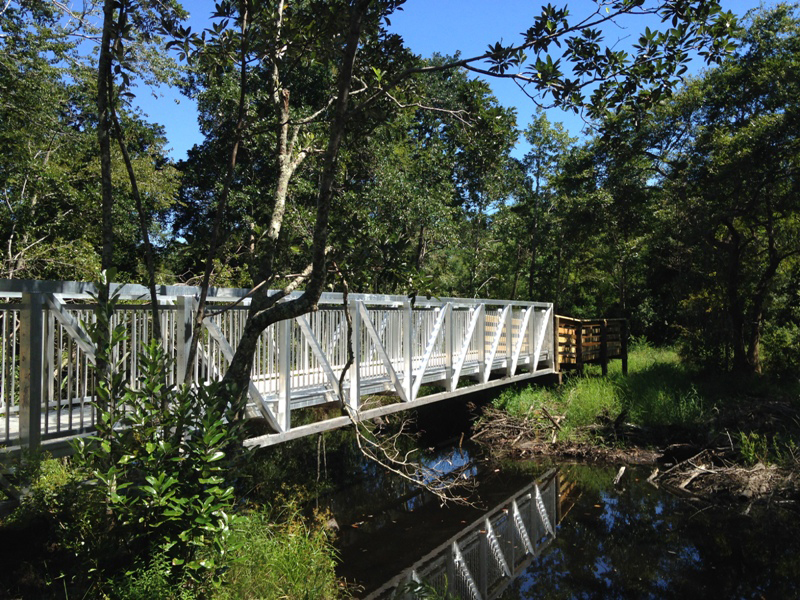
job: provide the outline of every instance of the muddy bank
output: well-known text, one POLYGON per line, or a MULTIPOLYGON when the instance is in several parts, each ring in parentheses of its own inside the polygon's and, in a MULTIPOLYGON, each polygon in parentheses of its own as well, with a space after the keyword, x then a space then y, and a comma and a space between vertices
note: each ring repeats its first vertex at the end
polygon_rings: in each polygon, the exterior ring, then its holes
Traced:
POLYGON ((561 439, 560 417, 546 412, 521 419, 489 406, 477 424, 472 439, 489 447, 493 453, 522 458, 544 458, 614 465, 643 465, 652 467, 649 483, 704 505, 763 504, 800 509, 800 455, 796 456, 791 448, 782 454, 779 462, 770 460, 770 447, 777 448, 778 439, 793 439, 787 432, 787 423, 800 428, 800 412, 791 404, 774 402, 758 407, 732 407, 730 411, 716 414, 715 423, 709 423, 705 439, 699 439, 696 429, 670 428, 668 439, 659 431, 653 431, 619 420, 613 421, 601 415, 592 426, 570 432, 567 440, 561 439), (750 464, 744 459, 748 449, 743 450, 740 424, 748 423, 748 435, 765 440, 763 455, 750 456, 750 464))

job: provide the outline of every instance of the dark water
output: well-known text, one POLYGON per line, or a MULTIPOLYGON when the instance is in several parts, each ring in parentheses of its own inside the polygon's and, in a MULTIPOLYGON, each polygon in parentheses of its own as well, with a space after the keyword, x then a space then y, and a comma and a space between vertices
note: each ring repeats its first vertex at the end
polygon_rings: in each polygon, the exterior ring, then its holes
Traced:
MULTIPOLYGON (((795 512, 774 506, 768 510, 740 506, 727 510, 702 508, 657 489, 646 482, 648 471, 628 469, 619 486, 612 486, 617 469, 561 464, 557 469, 557 505, 551 512, 555 536, 523 560, 507 580, 486 587, 483 597, 508 599, 539 598, 800 598, 800 519, 795 512)), ((425 451, 425 460, 451 465, 469 464, 471 476, 479 482, 477 492, 469 498, 476 506, 442 505, 437 499, 371 466, 360 467, 367 470, 327 498, 339 526, 340 576, 360 587, 356 595, 365 598, 439 547, 450 548, 453 540, 464 540, 470 527, 481 529, 480 521, 486 512, 509 513, 508 500, 551 469, 552 465, 516 462, 492 463, 478 448, 454 441, 425 451)), ((449 598, 473 597, 458 587, 450 566, 449 598)), ((471 558, 470 567, 474 573, 494 567, 476 564, 471 558)), ((522 543, 516 554, 526 554, 522 543)))
POLYGON ((553 545, 530 565, 508 588, 501 598, 800 598, 800 521, 795 513, 774 508, 770 510, 752 509, 744 516, 745 506, 730 510, 702 509, 654 488, 645 482, 646 472, 633 472, 618 490, 613 488, 614 469, 571 466, 560 469, 566 479, 575 483, 573 505, 562 517, 553 545))

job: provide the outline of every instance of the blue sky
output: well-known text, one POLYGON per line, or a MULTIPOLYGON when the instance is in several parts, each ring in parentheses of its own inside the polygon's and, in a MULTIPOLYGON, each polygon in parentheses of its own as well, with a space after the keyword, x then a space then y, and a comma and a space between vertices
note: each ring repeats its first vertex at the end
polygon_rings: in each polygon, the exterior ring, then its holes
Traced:
MULTIPOLYGON (((417 54, 427 57, 436 52, 450 55, 460 51, 463 56, 475 56, 485 52, 488 44, 500 41, 512 42, 519 39, 519 34, 527 28, 540 7, 542 2, 527 0, 407 0, 403 10, 393 15, 391 29, 403 37, 408 47, 417 54)), ((154 90, 161 96, 157 97, 151 91, 139 89, 137 102, 149 119, 165 126, 172 155, 175 159, 185 158, 188 148, 202 140, 196 121, 196 110, 192 101, 169 90, 154 90)), ((516 107, 519 128, 524 129, 537 107, 511 81, 491 79, 490 84, 501 105, 516 107)), ((190 24, 195 31, 207 26, 207 17, 213 8, 213 2, 206 0, 196 0, 183 3, 191 12, 190 24)), ((606 33, 606 42, 623 44, 638 35, 638 28, 647 25, 654 27, 657 23, 638 20, 634 29, 633 20, 628 29, 609 28, 606 33)), ((584 124, 579 117, 552 110, 547 112, 551 120, 563 122, 572 135, 579 135, 584 124)), ((740 16, 761 4, 760 0, 722 0, 723 7, 740 16)), ((592 0, 574 0, 567 3, 572 14, 579 15, 597 6, 592 0)), ((527 149, 522 139, 515 152, 520 157, 527 149)), ((691 71, 697 72, 703 64, 696 64, 691 71)), ((555 6, 562 6, 563 2, 549 0, 555 6)))

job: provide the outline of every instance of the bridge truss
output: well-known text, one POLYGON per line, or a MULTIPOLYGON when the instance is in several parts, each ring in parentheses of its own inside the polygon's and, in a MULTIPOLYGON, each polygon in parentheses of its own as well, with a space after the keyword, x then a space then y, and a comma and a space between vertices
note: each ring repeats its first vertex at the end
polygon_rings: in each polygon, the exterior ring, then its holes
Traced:
MULTIPOLYGON (((412 301, 404 296, 350 294, 346 307, 341 294, 325 293, 316 312, 271 325, 262 333, 252 368, 247 415, 264 419, 273 432, 246 441, 247 445, 269 445, 351 423, 351 417, 335 417, 298 425, 292 415, 305 408, 332 403, 346 405, 355 419, 371 418, 468 393, 556 372, 552 304, 484 299, 435 298, 412 301), (355 363, 349 370, 340 394, 339 379, 347 359, 347 311, 352 319, 355 363)), ((0 445, 12 447, 48 445, 94 430, 95 421, 93 372, 94 348, 85 327, 94 320, 94 285, 85 283, 0 280, 0 445)), ((161 286, 158 291, 163 346, 171 360, 168 384, 179 384, 192 372, 194 382, 221 379, 241 337, 249 308, 248 289, 215 288, 209 293, 211 316, 205 320, 202 331, 192 332, 192 314, 200 289, 186 286, 161 286), (200 335, 198 357, 188 365, 188 349, 194 334, 200 335)), ((152 328, 148 293, 143 286, 114 284, 111 291, 120 295, 113 322, 126 328, 127 338, 115 351, 123 362, 129 386, 139 385, 138 355, 152 328)))

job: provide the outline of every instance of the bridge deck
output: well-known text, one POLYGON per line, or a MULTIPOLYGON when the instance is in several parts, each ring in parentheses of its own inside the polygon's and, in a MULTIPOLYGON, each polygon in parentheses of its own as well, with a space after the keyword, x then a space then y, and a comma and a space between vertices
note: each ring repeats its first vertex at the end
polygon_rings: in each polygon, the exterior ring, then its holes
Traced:
MULTIPOLYGON (((252 440, 248 444, 272 444, 309 432, 341 426, 338 419, 298 426, 292 423, 292 411, 332 402, 345 403, 359 419, 376 411, 363 405, 365 397, 387 393, 397 396, 398 406, 380 408, 386 413, 470 391, 554 372, 553 310, 551 304, 477 299, 424 299, 413 303, 403 296, 351 295, 345 308, 340 294, 324 294, 317 312, 272 325, 262 333, 251 376, 249 416, 265 418, 275 433, 252 440), (347 358, 347 310, 353 322, 353 351, 358 360, 346 377, 341 399, 338 381, 347 358), (429 396, 431 384, 442 388, 443 392, 429 396)), ((11 447, 65 439, 93 430, 95 417, 92 407, 94 349, 84 327, 94 319, 89 283, 0 281, 0 369, 0 445, 11 447)), ((159 300, 164 349, 172 360, 168 383, 178 383, 192 370, 196 382, 221 378, 241 336, 248 312, 247 290, 212 289, 212 305, 227 309, 206 320, 200 335, 200 350, 193 364, 186 363, 196 287, 162 287, 159 300)), ((131 386, 139 385, 139 353, 152 328, 146 288, 128 285, 115 287, 121 297, 113 322, 126 328, 126 340, 116 349, 131 386)))

